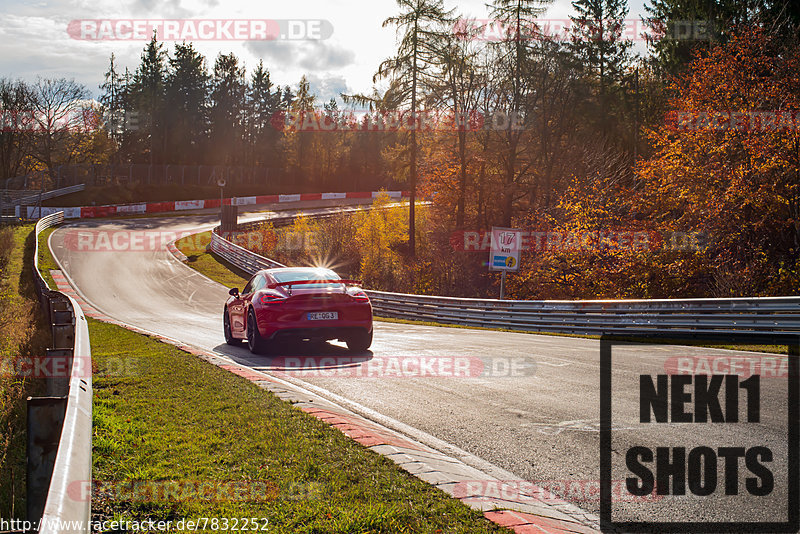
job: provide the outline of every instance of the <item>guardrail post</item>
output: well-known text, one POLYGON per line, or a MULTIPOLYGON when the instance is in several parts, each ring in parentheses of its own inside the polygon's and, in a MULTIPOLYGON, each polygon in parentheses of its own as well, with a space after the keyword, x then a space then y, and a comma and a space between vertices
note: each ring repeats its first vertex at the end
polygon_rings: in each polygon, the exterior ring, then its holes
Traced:
POLYGON ((71 349, 74 345, 74 316, 68 300, 53 295, 49 300, 50 310, 50 319, 53 337, 53 349, 71 349))
POLYGON ((26 468, 26 509, 27 519, 35 521, 42 517, 44 510, 57 452, 67 405, 67 397, 27 397, 27 442, 26 453, 27 457, 26 468))
POLYGON ((46 394, 50 396, 56 396, 67 395, 69 391, 69 386, 73 357, 73 349, 55 349, 47 348, 46 353, 48 362, 47 369, 59 369, 58 373, 52 372, 60 376, 52 376, 48 375, 45 380, 46 394))
POLYGON ((63 376, 47 376, 46 381, 46 390, 48 395, 67 395, 69 388, 69 376, 71 376, 71 366, 75 336, 75 317, 68 300, 52 293, 49 299, 49 315, 53 342, 51 348, 47 349, 47 358, 59 358, 60 362, 70 362, 69 369, 65 369, 63 376))

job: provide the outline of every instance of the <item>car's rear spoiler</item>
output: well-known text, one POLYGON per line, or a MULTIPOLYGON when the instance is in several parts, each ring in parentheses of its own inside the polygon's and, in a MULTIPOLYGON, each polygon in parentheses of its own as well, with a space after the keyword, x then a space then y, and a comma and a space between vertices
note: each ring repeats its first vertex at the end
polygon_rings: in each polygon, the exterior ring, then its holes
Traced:
POLYGON ((270 284, 267 287, 271 289, 274 289, 281 286, 287 286, 309 284, 313 284, 330 283, 350 285, 360 285, 363 283, 357 280, 339 279, 329 279, 325 280, 303 280, 282 282, 278 283, 270 284))

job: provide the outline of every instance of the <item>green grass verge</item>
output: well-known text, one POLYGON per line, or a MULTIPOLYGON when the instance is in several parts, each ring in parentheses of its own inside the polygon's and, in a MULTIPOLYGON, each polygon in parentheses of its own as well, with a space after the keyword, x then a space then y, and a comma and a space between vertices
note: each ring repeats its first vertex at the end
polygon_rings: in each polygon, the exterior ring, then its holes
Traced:
POLYGON ((231 264, 206 251, 206 246, 210 241, 212 232, 208 231, 184 237, 176 241, 175 245, 188 259, 188 265, 209 278, 229 288, 237 287, 241 290, 250 279, 249 275, 231 264))
POLYGON ((43 278, 51 289, 56 289, 57 287, 50 273, 51 270, 59 270, 60 268, 54 259, 49 249, 48 242, 49 237, 56 229, 56 227, 44 229, 39 235, 38 252, 38 268, 43 278))
MULTIPOLYGON (((34 236, 34 225, 27 224, 2 228, 0 252, 0 366, 4 370, 15 369, 21 358, 43 355, 51 337, 39 311, 32 271, 34 236)), ((44 386, 41 380, 18 377, 13 373, 0 372, 0 518, 23 518, 25 513, 26 423, 26 397, 44 394, 44 386)))
POLYGON ((110 481, 149 481, 152 489, 157 481, 206 483, 238 482, 253 489, 260 502, 245 502, 227 498, 211 501, 179 492, 179 498, 166 502, 143 490, 138 498, 121 491, 101 495, 92 502, 97 519, 167 519, 214 517, 266 517, 269 532, 343 533, 368 532, 506 532, 460 502, 400 469, 391 461, 350 440, 342 433, 242 378, 203 361, 172 346, 119 327, 89 319, 89 325, 95 370, 94 387, 93 478, 107 488, 110 481))

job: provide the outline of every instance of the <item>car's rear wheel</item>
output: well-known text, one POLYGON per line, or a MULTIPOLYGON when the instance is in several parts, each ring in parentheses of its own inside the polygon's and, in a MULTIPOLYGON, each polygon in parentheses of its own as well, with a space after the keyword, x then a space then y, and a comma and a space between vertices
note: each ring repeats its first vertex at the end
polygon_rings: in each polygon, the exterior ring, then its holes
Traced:
POLYGON ((248 313, 247 324, 247 341, 249 350, 255 354, 261 354, 267 351, 267 343, 261 335, 258 329, 255 313, 251 308, 248 313))
POLYGON ((359 331, 351 335, 346 339, 346 343, 349 350, 353 352, 364 352, 371 346, 373 335, 372 331, 369 332, 365 331, 359 331))
POLYGON ((225 342, 230 345, 241 345, 241 340, 233 337, 232 334, 229 313, 227 308, 225 308, 223 318, 223 328, 224 332, 225 342))

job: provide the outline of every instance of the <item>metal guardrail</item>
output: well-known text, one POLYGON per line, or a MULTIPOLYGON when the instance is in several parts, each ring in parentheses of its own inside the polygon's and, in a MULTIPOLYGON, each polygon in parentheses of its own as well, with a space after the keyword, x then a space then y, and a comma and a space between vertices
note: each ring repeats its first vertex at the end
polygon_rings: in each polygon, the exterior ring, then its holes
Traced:
POLYGON ((212 234, 209 250, 223 258, 230 263, 248 274, 252 274, 262 269, 278 267, 285 267, 284 265, 264 257, 251 252, 244 248, 229 241, 222 236, 218 235, 215 228, 212 234))
POLYGON ((14 190, 0 190, 0 216, 8 215, 19 218, 27 219, 28 215, 27 210, 23 208, 32 205, 40 205, 41 201, 85 190, 85 184, 78 184, 72 186, 46 191, 14 190))
POLYGON ((51 190, 40 193, 35 193, 26 197, 24 197, 16 201, 17 204, 26 205, 36 204, 40 200, 45 200, 85 190, 85 184, 79 184, 75 185, 57 189, 51 190))
POLYGON ((35 227, 34 253, 33 256, 33 276, 36 286, 36 290, 39 297, 42 310, 49 318, 49 308, 44 300, 52 291, 42 277, 38 267, 39 245, 39 234, 44 230, 62 224, 64 220, 64 216, 63 212, 58 212, 39 219, 35 227))
MULTIPOLYGON (((376 316, 474 327, 497 328, 521 331, 586 335, 713 335, 762 336, 766 334, 800 334, 800 296, 736 298, 614 300, 548 301, 523 301, 426 296, 367 290, 376 316)), ((212 233, 211 251, 251 275, 258 270, 282 265, 231 243, 217 233, 218 227, 212 233)))
MULTIPOLYGON (((262 219, 245 223, 239 224, 237 231, 230 234, 221 233, 219 226, 213 229, 208 249, 222 257, 248 274, 252 274, 262 269, 281 267, 286 267, 285 265, 254 253, 236 243, 239 236, 246 236, 249 231, 256 228, 266 222, 271 222, 275 228, 291 224, 294 220, 295 216, 282 216, 266 219, 262 219), (233 241, 225 238, 230 237, 233 241)), ((323 219, 332 217, 344 212, 352 212, 365 208, 361 206, 343 207, 335 213, 324 213, 307 215, 315 219, 323 219)), ((361 200, 354 204, 362 204, 361 200)), ((373 209, 371 206, 365 209, 373 209)), ((395 206, 387 206, 390 208, 395 206)))
MULTIPOLYGON (((64 219, 62 211, 40 219, 36 224, 33 266, 34 278, 42 309, 51 325, 54 349, 48 349, 48 357, 68 358, 70 362, 68 378, 48 378, 47 390, 50 397, 29 399, 29 415, 33 401, 43 401, 51 415, 28 421, 29 444, 37 442, 32 436, 57 436, 57 448, 54 456, 45 449, 35 448, 37 477, 29 477, 28 494, 28 518, 33 521, 41 517, 39 534, 60 534, 66 532, 88 532, 91 506, 90 490, 91 472, 92 396, 91 353, 87 321, 78 303, 66 294, 50 289, 38 270, 38 239, 42 230, 62 223, 64 219), (43 428, 36 423, 44 421, 62 421, 61 429, 43 428), (36 484, 44 480, 47 486, 42 487, 36 484)), ((32 452, 30 446, 28 464, 31 470, 32 452)))
POLYGON ((590 335, 625 334, 647 335, 678 334, 694 335, 699 334, 739 335, 748 334, 800 333, 800 297, 785 297, 702 299, 605 300, 599 301, 519 301, 438 297, 371 291, 366 291, 378 315, 394 318, 418 320, 477 327, 502 328, 513 330, 590 335))

